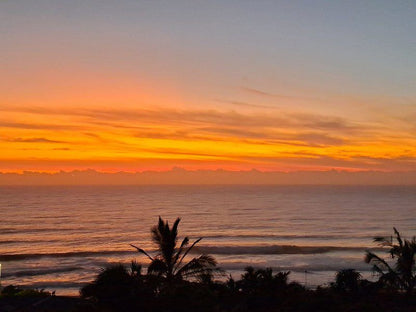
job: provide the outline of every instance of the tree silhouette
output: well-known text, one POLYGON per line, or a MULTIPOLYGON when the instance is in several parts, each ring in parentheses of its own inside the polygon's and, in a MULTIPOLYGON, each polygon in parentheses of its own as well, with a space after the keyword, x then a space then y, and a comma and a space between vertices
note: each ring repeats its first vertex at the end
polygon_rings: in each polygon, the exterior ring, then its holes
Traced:
POLYGON ((153 257, 143 249, 131 244, 131 246, 137 249, 141 253, 147 256, 151 261, 148 270, 148 274, 155 274, 160 277, 164 278, 169 282, 195 277, 211 275, 216 268, 217 261, 211 256, 202 254, 198 257, 194 258, 187 262, 183 261, 196 244, 200 242, 202 238, 197 239, 189 247, 189 238, 185 237, 177 249, 178 235, 178 226, 181 218, 176 219, 171 229, 168 222, 159 217, 158 225, 151 228, 151 235, 153 242, 157 245, 158 254, 153 257))
POLYGON ((245 268, 245 272, 242 276, 242 278, 239 282, 240 286, 243 291, 247 293, 266 293, 270 292, 272 293, 283 289, 287 287, 288 277, 291 271, 283 272, 278 272, 273 275, 273 271, 271 268, 261 269, 255 269, 250 266, 245 268))
POLYGON ((358 290, 361 278, 361 276, 360 272, 359 272, 354 269, 344 269, 337 272, 335 282, 331 286, 335 289, 342 291, 349 291, 353 292, 358 290))
POLYGON ((385 260, 370 251, 367 251, 365 262, 373 264, 373 270, 379 274, 380 274, 380 282, 388 286, 403 289, 409 294, 412 292, 416 282, 416 269, 415 264, 416 242, 415 236, 410 240, 403 240, 396 228, 394 228, 395 238, 398 243, 393 243, 393 237, 375 237, 374 241, 379 243, 382 246, 390 247, 389 252, 391 258, 396 260, 395 265, 391 265, 385 260))

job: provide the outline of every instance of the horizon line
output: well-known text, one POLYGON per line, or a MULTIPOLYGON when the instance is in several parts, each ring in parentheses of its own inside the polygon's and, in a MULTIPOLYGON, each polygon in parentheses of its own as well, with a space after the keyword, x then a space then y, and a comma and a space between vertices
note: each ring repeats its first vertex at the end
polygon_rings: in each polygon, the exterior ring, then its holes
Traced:
POLYGON ((220 168, 214 169, 191 169, 178 166, 171 167, 173 168, 160 170, 154 169, 150 169, 133 171, 127 170, 119 170, 115 171, 111 170, 103 170, 91 168, 64 170, 66 169, 50 170, 35 169, 25 170, 21 169, 15 170, 0 170, 0 174, 16 174, 20 175, 29 174, 51 174, 49 175, 67 173, 84 173, 115 174, 131 174, 154 173, 186 172, 192 173, 195 172, 216 172, 239 173, 249 173, 253 172, 262 173, 280 173, 284 174, 307 173, 328 173, 332 172, 343 173, 385 173, 387 174, 392 173, 416 173, 416 169, 406 170, 393 170, 371 169, 356 169, 336 168, 332 168, 324 170, 318 170, 314 169, 310 170, 306 169, 292 170, 265 170, 253 168, 249 169, 239 169, 237 170, 220 168))

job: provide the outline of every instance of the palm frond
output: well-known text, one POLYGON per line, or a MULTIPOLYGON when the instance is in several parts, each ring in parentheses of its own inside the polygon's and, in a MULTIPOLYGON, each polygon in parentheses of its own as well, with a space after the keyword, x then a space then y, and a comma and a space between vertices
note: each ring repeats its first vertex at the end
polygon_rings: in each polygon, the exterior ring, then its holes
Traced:
POLYGON ((215 259, 211 256, 207 255, 201 255, 200 257, 194 258, 180 269, 178 270, 177 275, 184 277, 195 276, 199 274, 210 272, 215 268, 217 263, 215 259))
POLYGON ((159 217, 158 225, 151 228, 151 236, 154 243, 158 246, 162 243, 164 231, 164 222, 160 216, 159 217))
POLYGON ((175 239, 175 243, 176 243, 176 239, 178 231, 177 230, 179 223, 181 219, 179 218, 178 217, 175 221, 173 227, 172 225, 171 233, 173 237, 174 235, 175 239))
POLYGON ((178 260, 182 253, 185 247, 187 246, 189 242, 189 238, 187 237, 185 237, 182 242, 178 250, 177 251, 173 261, 174 266, 175 266, 174 270, 174 274, 176 270, 177 271, 178 266, 180 263, 179 264, 178 260))
POLYGON ((416 252, 416 242, 415 238, 411 241, 402 238, 398 230, 394 227, 394 233, 397 243, 393 243, 393 237, 389 240, 382 237, 376 237, 375 241, 380 243, 383 246, 389 246, 390 248, 388 252, 393 260, 395 259, 394 269, 383 259, 372 253, 367 251, 365 261, 373 264, 373 270, 381 275, 380 277, 380 281, 389 287, 399 288, 403 289, 410 294, 413 290, 416 280, 415 256, 416 252))
POLYGON ((156 226, 151 229, 151 237, 153 242, 159 247, 162 242, 162 238, 161 231, 160 233, 158 226, 157 228, 156 226))
POLYGON ((177 267, 179 267, 188 253, 191 251, 194 246, 202 240, 202 238, 200 238, 196 240, 185 252, 179 261, 177 265, 177 267))
POLYGON ((376 268, 381 269, 379 270, 375 270, 379 273, 382 272, 386 270, 390 272, 394 272, 394 271, 391 267, 386 261, 375 254, 371 252, 367 251, 365 259, 366 264, 367 263, 373 263, 374 265, 373 269, 376 268), (379 266, 381 265, 382 267, 379 266))
POLYGON ((138 251, 138 252, 142 253, 148 257, 149 259, 153 261, 154 260, 147 252, 140 248, 132 244, 129 245, 137 249, 138 251))
POLYGON ((392 237, 385 237, 381 236, 377 236, 375 237, 374 237, 373 241, 379 243, 380 246, 392 246, 392 237))
POLYGON ((167 269, 166 263, 163 260, 159 259, 155 259, 155 260, 151 262, 151 263, 148 267, 148 273, 151 274, 156 273, 159 275, 166 273, 167 269))
POLYGON ((394 232, 396 235, 396 239, 399 243, 399 245, 402 249, 403 245, 403 241, 400 234, 396 228, 394 227, 393 226, 394 232))

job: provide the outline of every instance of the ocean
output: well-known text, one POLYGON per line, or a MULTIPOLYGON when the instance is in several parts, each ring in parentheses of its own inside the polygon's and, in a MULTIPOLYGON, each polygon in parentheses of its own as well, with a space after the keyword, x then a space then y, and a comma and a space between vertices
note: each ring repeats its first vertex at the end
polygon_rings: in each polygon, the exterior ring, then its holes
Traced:
MULTIPOLYGON (((203 237, 196 251, 212 254, 226 273, 238 278, 246 266, 259 268, 270 267, 276 270, 291 271, 290 279, 310 287, 327 284, 334 279, 336 270, 351 268, 358 270, 367 278, 373 278, 370 265, 363 261, 366 249, 378 247, 373 241, 374 236, 392 236, 394 226, 407 238, 416 234, 416 186, 205 186, 48 186, 36 187, 24 186, 0 187, 0 245, 1 285, 22 285, 54 291, 59 295, 78 295, 80 287, 94 279, 101 269, 112 263, 130 263, 133 259, 146 265, 147 260, 129 245, 134 244, 151 252, 155 250, 150 238, 150 228, 157 223, 159 216, 172 222, 180 216, 179 237, 189 236, 191 240, 203 237)), ((388 256, 384 250, 376 249, 378 253, 388 256)))

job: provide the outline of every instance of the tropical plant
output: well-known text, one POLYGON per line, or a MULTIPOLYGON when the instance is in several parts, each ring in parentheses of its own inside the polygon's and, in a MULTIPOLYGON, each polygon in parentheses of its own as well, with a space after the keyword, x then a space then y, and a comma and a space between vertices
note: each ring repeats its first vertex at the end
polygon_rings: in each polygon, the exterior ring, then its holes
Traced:
MULTIPOLYGON (((157 286, 150 277, 141 274, 141 265, 132 261, 130 268, 122 264, 114 264, 102 269, 94 281, 81 288, 80 293, 81 297, 91 299, 100 307, 97 311, 121 311, 125 312, 132 311, 151 311, 150 307, 154 305, 157 294, 157 286)), ((84 310, 89 311, 94 310, 90 308, 84 310)))
POLYGON ((338 271, 336 274, 335 283, 331 284, 331 287, 337 290, 344 291, 353 291, 353 292, 358 290, 361 279, 361 273, 357 271, 354 269, 345 269, 338 271))
POLYGON ((414 237, 410 240, 403 239, 397 229, 393 228, 397 243, 393 243, 393 237, 375 237, 374 241, 378 243, 382 246, 389 247, 389 251, 390 257, 396 261, 394 266, 389 264, 386 260, 367 250, 365 262, 373 264, 373 270, 379 274, 380 274, 380 282, 387 286, 402 289, 410 294, 415 286, 416 280, 415 253, 416 255, 416 238, 414 237))
POLYGON ((47 297, 53 295, 53 294, 43 289, 39 289, 25 288, 18 286, 13 285, 9 285, 1 289, 0 295, 0 299, 2 297, 47 297))
POLYGON ((288 277, 291 271, 283 272, 279 272, 273 275, 273 271, 271 268, 261 269, 256 270, 250 266, 245 268, 245 272, 242 276, 241 282, 239 281, 241 288, 244 292, 250 293, 263 292, 273 292, 285 288, 288 284, 287 285, 288 277))
POLYGON ((130 270, 129 270, 122 264, 114 264, 102 269, 95 280, 95 281, 83 287, 80 291, 82 297, 110 298, 116 296, 120 297, 133 292, 137 283, 142 281, 141 266, 135 262, 132 262, 130 270))
POLYGON ((177 249, 178 237, 178 226, 181 218, 177 218, 171 229, 168 222, 159 217, 158 225, 151 228, 151 236, 154 243, 156 244, 158 252, 156 256, 152 256, 144 250, 136 246, 131 244, 139 252, 148 257, 152 261, 148 267, 148 273, 157 275, 164 278, 169 282, 176 280, 181 280, 194 277, 198 277, 211 275, 216 270, 216 260, 211 256, 204 254, 194 258, 187 262, 183 261, 189 253, 202 238, 197 239, 189 247, 189 238, 185 237, 177 249))

